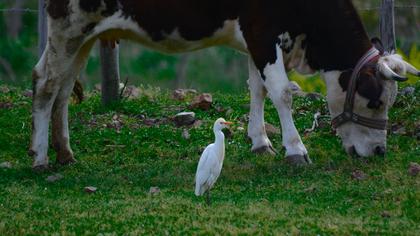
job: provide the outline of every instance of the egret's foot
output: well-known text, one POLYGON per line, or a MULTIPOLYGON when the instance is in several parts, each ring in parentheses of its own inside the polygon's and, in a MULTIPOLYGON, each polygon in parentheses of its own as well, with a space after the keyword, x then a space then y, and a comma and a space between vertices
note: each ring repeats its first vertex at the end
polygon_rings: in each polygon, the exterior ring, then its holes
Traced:
POLYGON ((304 155, 291 155, 286 157, 286 163, 287 163, 292 166, 296 166, 300 167, 305 166, 312 164, 312 162, 308 155, 306 154, 304 155))
POLYGON ((274 156, 278 153, 277 152, 271 145, 269 146, 264 146, 257 148, 253 149, 252 152, 256 154, 263 155, 267 155, 274 156))
POLYGON ((73 164, 77 162, 76 159, 74 159, 73 153, 70 151, 61 151, 57 153, 57 158, 56 162, 60 165, 68 165, 73 164))

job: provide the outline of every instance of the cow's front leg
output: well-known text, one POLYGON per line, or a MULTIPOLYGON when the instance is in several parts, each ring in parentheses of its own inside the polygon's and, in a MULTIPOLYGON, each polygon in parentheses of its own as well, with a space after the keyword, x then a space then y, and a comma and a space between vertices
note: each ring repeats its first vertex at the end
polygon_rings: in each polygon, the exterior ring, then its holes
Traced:
POLYGON ((251 139, 253 144, 252 147, 252 152, 265 154, 275 155, 275 151, 266 133, 265 127, 264 116, 264 102, 267 92, 267 91, 264 87, 263 81, 260 75, 251 58, 249 60, 249 78, 248 82, 250 91, 251 98, 250 113, 248 128, 248 135, 251 139))
POLYGON ((292 113, 292 95, 289 89, 289 82, 284 64, 282 51, 278 45, 276 45, 275 60, 274 64, 269 62, 263 67, 262 72, 264 75, 264 85, 268 92, 268 96, 270 97, 278 112, 280 118, 282 130, 282 141, 283 145, 286 149, 286 161, 293 165, 303 165, 310 164, 311 160, 309 158, 308 153, 294 124, 292 113))
POLYGON ((47 73, 46 68, 46 61, 47 49, 46 51, 33 71, 33 93, 32 116, 32 138, 29 153, 33 158, 33 168, 36 170, 42 170, 48 168, 48 137, 49 123, 51 115, 51 110, 55 99, 57 95, 59 86, 58 86, 56 78, 47 73))

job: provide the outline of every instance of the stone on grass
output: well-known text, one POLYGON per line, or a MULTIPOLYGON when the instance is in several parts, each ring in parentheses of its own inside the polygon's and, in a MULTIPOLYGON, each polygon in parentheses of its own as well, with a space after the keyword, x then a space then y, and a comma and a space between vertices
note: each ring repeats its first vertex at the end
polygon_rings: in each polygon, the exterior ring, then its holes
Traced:
POLYGON ((199 128, 203 125, 203 121, 201 120, 196 120, 192 125, 193 128, 199 128))
POLYGON ((360 170, 355 170, 357 171, 353 171, 351 175, 353 179, 361 181, 366 179, 367 177, 367 176, 364 172, 360 170))
POLYGON ((0 168, 5 169, 11 169, 12 168, 12 164, 9 162, 2 162, 4 163, 0 163, 0 168))
POLYGON ((195 120, 195 113, 193 112, 182 112, 175 115, 175 117, 173 119, 176 125, 177 126, 179 127, 184 126, 188 126, 194 124, 195 120))
POLYGON ((281 130, 273 125, 268 123, 265 123, 265 128, 267 135, 267 136, 272 137, 276 136, 281 134, 281 130))
POLYGON ((190 106, 191 109, 197 109, 208 110, 211 108, 213 101, 212 95, 208 93, 204 93, 194 98, 194 99, 190 106))
POLYGON ((141 90, 138 88, 134 86, 127 86, 124 91, 123 94, 124 97, 130 99, 128 100, 133 100, 139 98, 141 95, 141 90))
POLYGON ((182 133, 182 137, 187 140, 189 140, 191 136, 188 130, 186 129, 184 129, 182 133))
POLYGON ((31 98, 33 97, 33 91, 31 90, 26 90, 21 94, 26 97, 31 98))
POLYGON ((306 97, 311 100, 314 101, 321 100, 323 99, 323 95, 322 95, 318 93, 310 93, 306 94, 306 97))
POLYGON ((9 102, 0 102, 0 109, 9 109, 13 108, 13 104, 9 102))
POLYGON ((382 212, 381 216, 384 218, 390 218, 391 216, 390 212, 386 211, 382 212))
POLYGON ((149 193, 151 196, 155 196, 159 194, 161 193, 159 192, 161 192, 159 187, 151 187, 149 191, 149 193))
POLYGON ((414 94, 416 89, 413 87, 406 87, 402 89, 399 92, 400 95, 406 96, 410 96, 414 94))
POLYGON ((237 130, 240 132, 244 132, 245 130, 245 128, 243 127, 237 127, 237 130))
POLYGON ((88 186, 84 188, 84 191, 87 193, 95 193, 97 190, 97 188, 92 186, 88 186))
POLYGON ((420 171, 420 165, 417 163, 412 162, 412 164, 411 162, 408 170, 409 175, 414 177, 418 175, 419 175, 420 171))
POLYGON ((51 183, 56 182, 62 179, 63 177, 63 175, 59 174, 53 174, 55 175, 48 176, 46 179, 47 182, 51 183))
POLYGON ((6 93, 10 92, 10 89, 8 87, 4 86, 0 86, 0 92, 2 93, 6 93))

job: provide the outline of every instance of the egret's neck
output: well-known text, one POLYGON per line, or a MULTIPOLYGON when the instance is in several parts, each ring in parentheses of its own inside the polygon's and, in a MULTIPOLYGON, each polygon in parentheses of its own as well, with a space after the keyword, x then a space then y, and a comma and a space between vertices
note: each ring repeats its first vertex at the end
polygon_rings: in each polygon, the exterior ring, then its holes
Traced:
MULTIPOLYGON (((225 138, 224 133, 220 130, 214 130, 215 138, 215 145, 216 145, 218 150, 224 154, 225 146, 224 140, 225 138)), ((224 156, 223 154, 222 156, 224 156)))

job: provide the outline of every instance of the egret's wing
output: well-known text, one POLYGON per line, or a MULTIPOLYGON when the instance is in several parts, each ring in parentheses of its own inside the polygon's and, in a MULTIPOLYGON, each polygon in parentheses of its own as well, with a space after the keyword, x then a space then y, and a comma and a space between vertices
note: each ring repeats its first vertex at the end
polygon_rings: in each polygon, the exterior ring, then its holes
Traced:
POLYGON ((197 172, 198 174, 199 170, 203 169, 204 166, 206 166, 205 163, 208 162, 209 156, 210 153, 212 148, 214 145, 215 144, 211 144, 207 146, 203 152, 200 158, 197 168, 197 172))
POLYGON ((204 150, 200 158, 197 169, 196 176, 196 187, 195 192, 197 196, 201 195, 207 190, 209 186, 206 185, 206 183, 209 179, 211 176, 211 160, 210 156, 212 152, 211 149, 212 151, 213 144, 210 145, 204 150))

